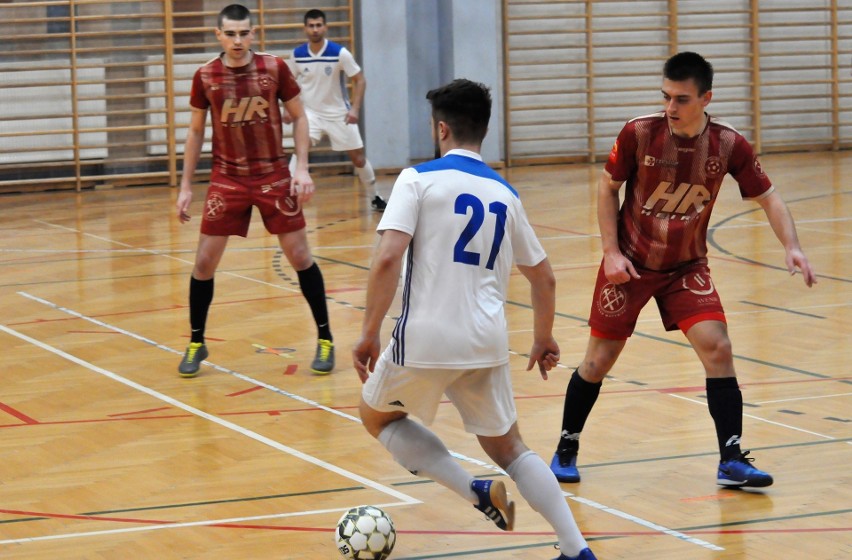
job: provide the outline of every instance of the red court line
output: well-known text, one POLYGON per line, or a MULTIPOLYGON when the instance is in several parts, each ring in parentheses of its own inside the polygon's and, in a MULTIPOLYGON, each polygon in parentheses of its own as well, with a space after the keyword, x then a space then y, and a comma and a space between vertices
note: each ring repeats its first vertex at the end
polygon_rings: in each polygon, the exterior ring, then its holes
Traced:
POLYGON ((5 412, 20 420, 27 425, 36 425, 40 423, 38 421, 15 409, 1 402, 0 403, 0 410, 5 412))
MULTIPOLYGON (((162 520, 53 513, 5 509, 0 509, 0 513, 28 517, 114 522, 119 523, 168 525, 194 522, 182 522, 171 520, 162 520)), ((682 531, 686 534, 719 535, 730 534, 786 534, 848 532, 852 531, 852 527, 832 528, 755 529, 708 529, 689 531, 682 531)), ((434 535, 517 536, 554 536, 553 531, 516 531, 510 532, 498 531, 452 531, 430 530, 397 530, 401 534, 434 535)), ((228 523, 211 523, 206 527, 270 530, 297 532, 334 532, 334 527, 305 527, 228 523)), ((668 536, 660 531, 586 531, 583 536, 592 537, 637 536, 668 536)))
POLYGON ((298 368, 298 364, 292 364, 288 365, 284 372, 284 375, 291 375, 295 374, 298 368))
POLYGON ((109 417, 114 417, 129 416, 137 414, 143 414, 152 412, 156 412, 166 410, 168 410, 172 407, 158 407, 160 408, 155 408, 136 411, 123 413, 110 414, 109 417))
POLYGON ((238 396, 263 389, 264 387, 260 386, 256 386, 243 390, 228 394, 225 396, 230 397, 238 396))

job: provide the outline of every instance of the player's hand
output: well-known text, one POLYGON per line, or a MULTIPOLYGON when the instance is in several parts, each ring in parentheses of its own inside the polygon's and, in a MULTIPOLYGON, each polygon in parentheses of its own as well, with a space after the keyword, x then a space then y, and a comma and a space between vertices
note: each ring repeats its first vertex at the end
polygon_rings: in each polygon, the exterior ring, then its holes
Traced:
POLYGON ((181 223, 185 223, 191 220, 191 216, 188 212, 192 197, 192 193, 191 189, 185 189, 181 188, 176 205, 178 218, 181 223))
POLYGON ((538 364, 538 369, 543 380, 547 380, 548 376, 547 372, 557 366, 560 358, 560 351, 558 345, 552 337, 547 340, 541 341, 535 341, 530 351, 530 357, 526 370, 530 371, 534 364, 538 364))
POLYGON ((801 272, 806 286, 810 287, 817 283, 817 280, 815 274, 812 269, 807 258, 800 249, 794 249, 786 252, 786 265, 788 270, 791 275, 795 274, 798 269, 801 272))
POLYGON ((380 340, 378 336, 370 338, 366 338, 362 336, 356 343, 352 350, 353 361, 353 365, 363 385, 369 377, 369 374, 373 372, 379 355, 380 345, 380 340))
POLYGON ((641 278, 637 272, 632 262, 620 252, 614 253, 605 253, 604 258, 604 272, 607 280, 615 284, 622 284, 628 282, 632 279, 637 279, 641 278))
POLYGON ((355 110, 351 110, 347 114, 345 118, 345 122, 348 124, 358 124, 359 122, 359 117, 358 112, 353 111, 355 110))
POLYGON ((315 186, 309 173, 304 170, 297 169, 291 181, 291 193, 296 197, 299 204, 303 206, 310 201, 313 196, 315 190, 315 186))

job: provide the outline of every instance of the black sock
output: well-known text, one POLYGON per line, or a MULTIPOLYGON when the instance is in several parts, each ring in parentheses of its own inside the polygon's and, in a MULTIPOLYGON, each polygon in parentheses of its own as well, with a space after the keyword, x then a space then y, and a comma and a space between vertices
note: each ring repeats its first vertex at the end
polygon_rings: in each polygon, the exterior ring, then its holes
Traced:
POLYGON ((708 378, 706 382, 708 407, 715 424, 721 459, 725 461, 735 457, 741 453, 740 446, 740 440, 742 433, 743 399, 736 377, 728 377, 724 378, 708 378))
POLYGON ((564 406, 561 437, 558 444, 557 451, 572 450, 576 452, 579 446, 579 436, 590 413, 598 397, 603 382, 591 383, 584 380, 575 368, 567 387, 564 406))
POLYGON ((208 313, 213 298, 214 288, 214 279, 204 280, 199 280, 191 276, 189 292, 189 307, 191 331, 191 342, 196 343, 204 343, 206 338, 204 338, 208 313))
POLYGON ((311 267, 301 271, 297 271, 300 288, 311 309, 315 321, 318 329, 318 338, 333 341, 330 328, 323 277, 318 265, 314 262, 311 267))

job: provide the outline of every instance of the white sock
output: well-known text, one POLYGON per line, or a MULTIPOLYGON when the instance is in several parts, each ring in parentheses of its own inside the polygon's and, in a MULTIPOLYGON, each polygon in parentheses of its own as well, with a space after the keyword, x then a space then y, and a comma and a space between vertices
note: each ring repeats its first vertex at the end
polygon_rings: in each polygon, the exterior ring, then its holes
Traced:
POLYGON ((533 509, 542 515, 555 530, 559 540, 560 552, 568 556, 577 556, 581 550, 588 546, 577 525, 564 497, 558 482, 546 463, 538 455, 531 451, 527 451, 514 460, 506 470, 517 486, 520 493, 533 509))
POLYGON ((297 163, 297 158, 295 154, 295 153, 291 155, 291 156, 288 167, 289 167, 290 176, 293 177, 294 174, 296 169, 297 163))
POLYGON ((376 180, 374 170, 369 161, 365 159, 365 164, 362 168, 355 167, 355 171, 358 176, 361 183, 365 188, 370 187, 372 188, 375 196, 379 196, 378 190, 376 186, 376 180))
POLYGON ((457 493, 472 504, 479 504, 478 498, 470 487, 473 477, 463 469, 449 453, 448 449, 434 433, 415 421, 405 418, 388 425, 379 435, 378 439, 398 463, 415 475, 429 478, 457 493))

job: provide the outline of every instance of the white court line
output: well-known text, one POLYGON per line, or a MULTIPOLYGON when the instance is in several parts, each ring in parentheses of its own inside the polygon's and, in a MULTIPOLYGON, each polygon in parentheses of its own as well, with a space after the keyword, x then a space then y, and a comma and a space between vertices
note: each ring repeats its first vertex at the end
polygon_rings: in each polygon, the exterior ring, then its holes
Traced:
MULTIPOLYGON (((564 492, 563 494, 573 500, 625 519, 630 520, 644 527, 651 528, 685 541, 714 550, 724 550, 704 541, 689 536, 621 511, 590 500, 582 499, 564 492)), ((16 292, 20 295, 58 310, 117 332, 167 351, 182 355, 180 352, 136 334, 87 316, 24 292, 16 292)), ((337 415, 361 423, 360 419, 314 402, 304 397, 296 395, 220 366, 205 361, 204 363, 210 365, 216 369, 234 376, 253 384, 266 388, 275 392, 337 415)), ((450 454, 457 459, 496 472, 507 475, 500 467, 458 453, 450 450, 450 454)), ((403 494, 398 494, 408 500, 415 500, 403 494)), ((405 503, 423 503, 418 500, 405 503)), ((7 330, 1 325, 2 330, 7 330)), ((169 527, 175 526, 171 523, 169 527)))
POLYGON ((90 370, 185 411, 214 423, 287 454, 359 483, 365 486, 394 497, 407 504, 416 504, 422 502, 391 488, 316 458, 231 422, 210 414, 155 390, 135 382, 113 372, 106 370, 70 354, 0 324, 0 330, 31 344, 90 370))
MULTIPOLYGON (((119 534, 168 529, 225 524, 241 524, 252 521, 274 519, 341 512, 340 508, 316 510, 235 518, 189 522, 182 522, 158 524, 148 524, 136 527, 86 532, 60 534, 4 540, 0 541, 0 545, 9 544, 18 544, 42 541, 119 534)), ((379 504, 375 507, 385 508, 409 505, 398 502, 379 504)), ((110 520, 105 517, 105 521, 110 520)), ((422 503, 418 501, 414 503, 422 503)))
MULTIPOLYGON (((807 430, 786 424, 769 420, 764 418, 749 414, 744 413, 743 416, 766 423, 792 430, 805 433, 829 440, 834 440, 838 438, 807 430)), ((667 393, 669 396, 677 398, 703 406, 708 406, 706 402, 671 393, 667 393)))
POLYGON ((799 397, 766 401, 755 402, 754 404, 762 405, 765 404, 770 404, 808 400, 827 398, 846 396, 852 395, 852 392, 848 393, 834 394, 815 396, 799 397))

